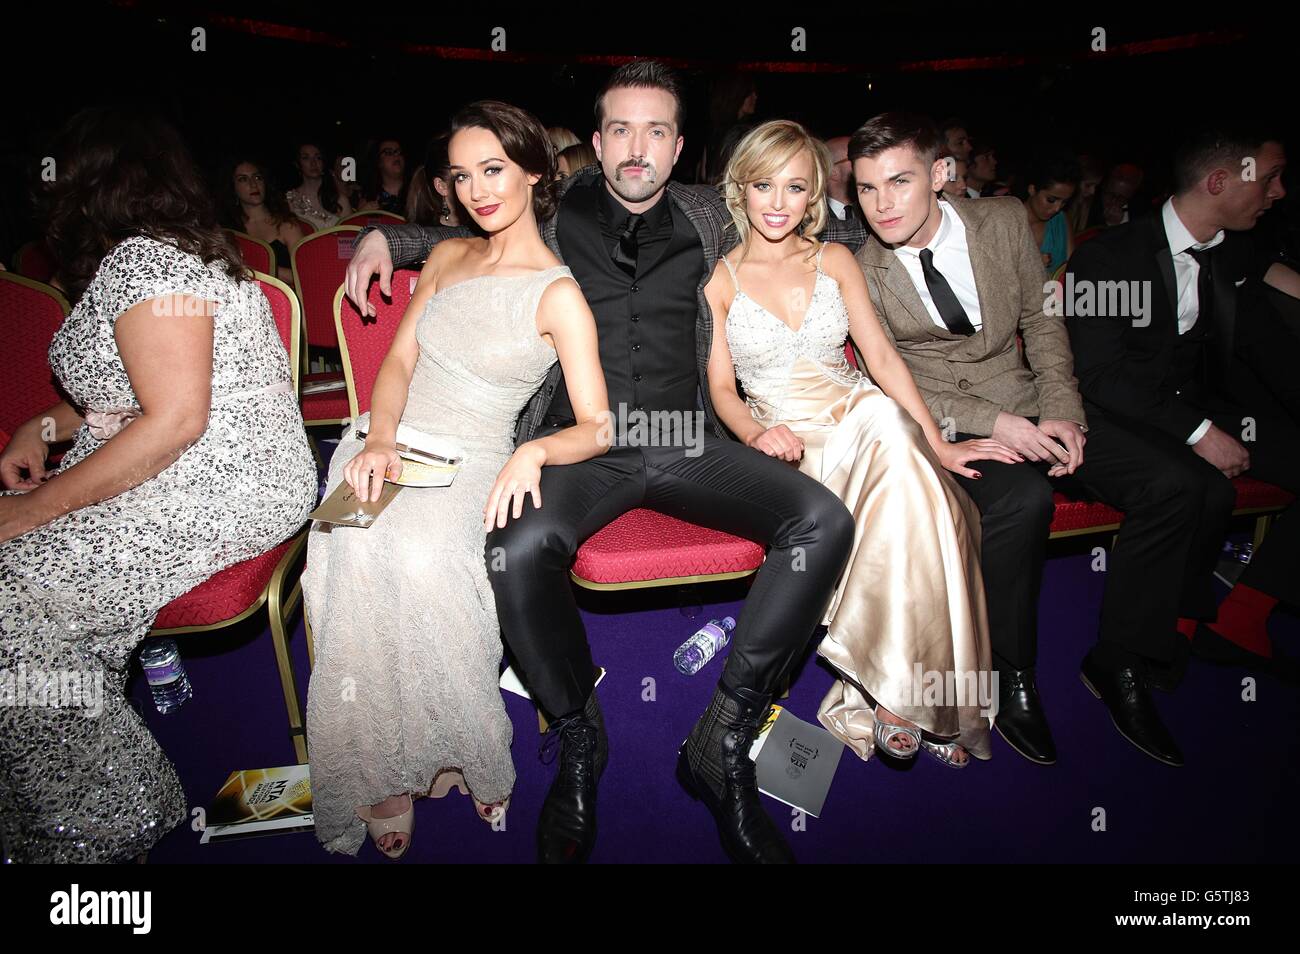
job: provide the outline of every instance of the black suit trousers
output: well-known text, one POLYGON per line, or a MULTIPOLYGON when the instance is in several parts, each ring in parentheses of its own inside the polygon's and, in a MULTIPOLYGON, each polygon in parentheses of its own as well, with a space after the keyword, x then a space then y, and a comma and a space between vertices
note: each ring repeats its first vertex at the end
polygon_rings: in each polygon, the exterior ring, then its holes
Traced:
POLYGON ((593 687, 592 657, 568 574, 575 552, 588 537, 628 510, 643 507, 770 545, 766 560, 759 570, 740 615, 721 679, 727 686, 771 693, 811 639, 848 559, 854 533, 853 517, 836 495, 792 466, 732 440, 705 435, 694 457, 682 446, 613 447, 603 456, 576 464, 543 467, 540 510, 526 500, 522 517, 488 533, 484 551, 503 635, 522 670, 520 674, 543 711, 554 717, 582 708, 593 687))
MULTIPOLYGON (((1073 475, 1048 478, 1049 464, 1040 462, 1009 464, 981 459, 969 465, 983 474, 980 479, 956 477, 982 511, 982 562, 995 666, 1002 670, 1031 668, 1036 664, 1040 589, 1049 531, 1054 512, 1053 491, 1058 489, 1072 498, 1100 501, 1126 512, 1115 547, 1107 555, 1098 639, 1124 652, 1161 661, 1173 659, 1175 626, 1184 592, 1189 556, 1206 511, 1206 478, 1194 468, 1176 466, 1176 455, 1157 447, 1085 404, 1088 422, 1083 463, 1073 475)), ((1045 607, 1048 615, 1077 615, 1078 606, 1045 607)), ((973 435, 957 434, 958 441, 973 435)))

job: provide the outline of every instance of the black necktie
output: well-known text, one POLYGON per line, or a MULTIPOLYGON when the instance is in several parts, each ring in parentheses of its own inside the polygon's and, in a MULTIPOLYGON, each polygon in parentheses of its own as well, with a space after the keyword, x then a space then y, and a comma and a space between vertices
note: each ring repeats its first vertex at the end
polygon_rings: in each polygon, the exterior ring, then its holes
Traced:
POLYGON ((932 299, 944 323, 952 333, 969 336, 974 334, 975 330, 967 314, 946 280, 933 264, 933 251, 927 248, 920 251, 919 255, 926 284, 932 299))
POLYGON ((641 215, 633 213, 628 216, 611 252, 612 260, 631 277, 635 277, 636 270, 638 245, 636 235, 645 218, 641 215))
POLYGON ((1214 308, 1214 286, 1210 262, 1212 249, 1204 249, 1188 248, 1188 252, 1198 264, 1197 295, 1197 319, 1192 327, 1200 334, 1211 334, 1214 308))

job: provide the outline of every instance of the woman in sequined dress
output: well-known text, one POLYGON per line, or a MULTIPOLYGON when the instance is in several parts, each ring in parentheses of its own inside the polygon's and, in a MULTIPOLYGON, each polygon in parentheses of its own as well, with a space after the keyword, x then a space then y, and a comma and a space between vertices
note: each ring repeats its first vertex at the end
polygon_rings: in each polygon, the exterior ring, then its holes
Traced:
POLYGON ((266 300, 224 238, 193 162, 175 131, 157 120, 110 110, 86 109, 69 120, 54 144, 59 178, 40 195, 49 240, 59 256, 74 308, 50 345, 50 365, 67 398, 19 428, 0 457, 0 730, 0 830, 5 862, 113 862, 137 858, 190 814, 176 771, 124 694, 129 659, 162 607, 218 571, 273 548, 301 527, 316 498, 316 472, 290 379, 288 362, 266 300), (49 444, 70 439, 74 444, 56 469, 46 470, 49 444))

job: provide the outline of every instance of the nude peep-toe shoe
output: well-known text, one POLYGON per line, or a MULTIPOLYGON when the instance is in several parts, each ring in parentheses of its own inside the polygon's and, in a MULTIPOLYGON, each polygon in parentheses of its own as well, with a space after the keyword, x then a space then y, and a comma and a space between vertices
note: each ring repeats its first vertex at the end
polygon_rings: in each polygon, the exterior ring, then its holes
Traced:
POLYGON ((474 802, 478 817, 488 823, 493 824, 504 816, 509 804, 509 796, 503 802, 488 804, 480 802, 471 795, 461 772, 453 769, 445 769, 435 778, 429 793, 431 798, 442 798, 454 789, 458 789, 462 794, 469 795, 474 802))
POLYGON ((410 807, 404 812, 396 816, 382 818, 373 816, 369 806, 361 806, 356 809, 356 813, 367 825, 368 832, 378 850, 393 861, 403 856, 410 844, 413 832, 414 814, 412 797, 410 807), (388 833, 396 833, 404 837, 400 839, 401 847, 396 849, 384 849, 379 844, 380 839, 388 833))

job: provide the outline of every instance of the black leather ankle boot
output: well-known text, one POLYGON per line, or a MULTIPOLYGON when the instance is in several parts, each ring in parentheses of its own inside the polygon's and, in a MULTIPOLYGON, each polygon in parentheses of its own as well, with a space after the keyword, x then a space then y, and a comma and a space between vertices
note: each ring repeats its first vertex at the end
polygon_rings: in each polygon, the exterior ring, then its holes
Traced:
POLYGON ((777 826, 765 812, 760 802, 755 765, 747 754, 770 704, 771 696, 742 688, 731 691, 719 683, 713 698, 680 750, 677 768, 677 778, 689 794, 703 802, 713 815, 724 850, 734 863, 794 863, 796 859, 777 826))
POLYGON ((555 747, 559 748, 559 768, 542 807, 537 828, 538 859, 540 863, 585 863, 594 847, 597 828, 596 822, 597 782, 608 761, 608 741, 602 715, 593 689, 583 709, 568 714, 550 723, 540 756, 545 763, 553 760, 555 747))

